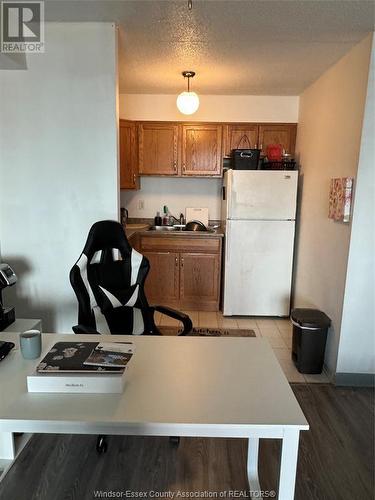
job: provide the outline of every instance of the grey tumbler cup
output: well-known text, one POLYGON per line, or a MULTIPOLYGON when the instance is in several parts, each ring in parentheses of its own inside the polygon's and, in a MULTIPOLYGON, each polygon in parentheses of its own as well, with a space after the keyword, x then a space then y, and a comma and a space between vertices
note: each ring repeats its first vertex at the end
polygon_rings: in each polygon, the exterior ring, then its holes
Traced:
POLYGON ((41 344, 41 335, 40 331, 36 330, 29 330, 20 334, 20 348, 22 355, 24 359, 35 359, 40 358, 42 345, 41 344))

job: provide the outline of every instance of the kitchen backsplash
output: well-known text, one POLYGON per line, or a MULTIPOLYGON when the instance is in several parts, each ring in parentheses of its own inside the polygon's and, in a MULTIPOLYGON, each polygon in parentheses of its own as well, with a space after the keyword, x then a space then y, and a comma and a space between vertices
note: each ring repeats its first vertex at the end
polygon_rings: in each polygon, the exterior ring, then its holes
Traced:
POLYGON ((167 205, 171 213, 177 217, 181 213, 185 214, 185 207, 209 207, 209 219, 220 219, 221 193, 222 179, 214 179, 196 178, 192 179, 184 178, 141 177, 141 189, 138 191, 121 190, 121 205, 127 208, 129 212, 129 217, 144 218, 153 218, 157 211, 162 212, 164 205, 167 205))

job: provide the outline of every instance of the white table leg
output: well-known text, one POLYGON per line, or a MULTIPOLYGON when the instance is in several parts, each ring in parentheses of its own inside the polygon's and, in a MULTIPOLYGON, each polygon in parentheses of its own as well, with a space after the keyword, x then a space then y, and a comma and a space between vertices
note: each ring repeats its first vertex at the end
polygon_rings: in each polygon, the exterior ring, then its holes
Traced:
POLYGON ((13 433, 7 432, 0 432, 0 459, 2 459, 11 460, 15 458, 15 449, 13 433))
POLYGON ((282 442, 280 474, 279 487, 278 500, 293 500, 294 498, 296 473, 298 456, 299 436, 299 430, 297 429, 289 428, 284 431, 284 436, 282 442))
POLYGON ((251 494, 251 498, 260 498, 260 487, 258 473, 258 465, 259 443, 259 438, 248 438, 248 450, 247 471, 249 486, 251 494))

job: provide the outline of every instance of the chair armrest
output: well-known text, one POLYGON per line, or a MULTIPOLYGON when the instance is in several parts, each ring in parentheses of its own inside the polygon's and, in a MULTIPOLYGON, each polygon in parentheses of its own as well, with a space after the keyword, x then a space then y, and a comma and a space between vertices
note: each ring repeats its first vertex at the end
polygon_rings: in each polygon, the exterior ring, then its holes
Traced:
POLYGON ((77 334, 100 334, 97 330, 91 327, 83 325, 76 325, 72 327, 74 333, 77 334))
POLYGON ((193 325, 190 317, 186 314, 169 307, 157 305, 155 306, 151 306, 152 309, 175 319, 183 323, 183 331, 178 335, 186 335, 192 331, 193 325))

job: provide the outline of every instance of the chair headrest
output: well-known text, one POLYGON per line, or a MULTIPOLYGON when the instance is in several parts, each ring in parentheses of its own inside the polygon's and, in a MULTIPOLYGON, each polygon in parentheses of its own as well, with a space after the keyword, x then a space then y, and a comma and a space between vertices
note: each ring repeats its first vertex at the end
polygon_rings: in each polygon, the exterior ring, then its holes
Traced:
POLYGON ((119 249, 121 254, 127 254, 131 253, 131 247, 126 237, 123 227, 119 222, 111 220, 102 220, 104 221, 99 221, 93 224, 90 230, 84 247, 83 252, 88 258, 89 261, 97 251, 104 250, 119 249))

